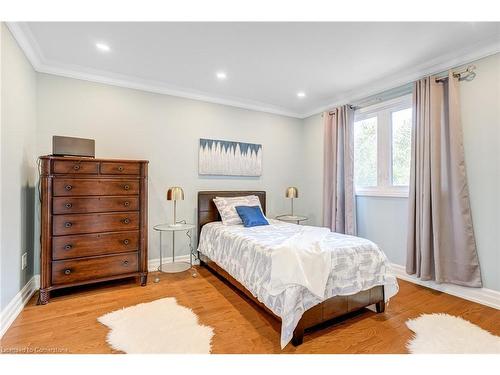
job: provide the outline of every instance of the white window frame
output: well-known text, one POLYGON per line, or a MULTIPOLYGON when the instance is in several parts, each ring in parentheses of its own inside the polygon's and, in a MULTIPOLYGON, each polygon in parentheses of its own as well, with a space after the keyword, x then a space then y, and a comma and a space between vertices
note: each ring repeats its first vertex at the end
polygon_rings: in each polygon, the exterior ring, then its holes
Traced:
POLYGON ((398 186, 392 185, 392 112, 396 112, 408 108, 412 106, 412 95, 408 94, 397 98, 385 101, 369 106, 361 108, 355 111, 355 122, 364 120, 373 117, 377 117, 377 186, 369 187, 355 187, 356 196, 406 197, 409 195, 409 186, 398 186))

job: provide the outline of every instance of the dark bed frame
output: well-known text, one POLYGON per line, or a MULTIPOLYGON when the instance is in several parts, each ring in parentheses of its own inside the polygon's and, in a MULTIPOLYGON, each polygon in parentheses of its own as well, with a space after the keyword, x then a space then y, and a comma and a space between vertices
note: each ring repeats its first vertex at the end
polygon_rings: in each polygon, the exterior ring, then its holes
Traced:
MULTIPOLYGON (((383 286, 377 286, 368 290, 362 291, 356 294, 347 296, 337 296, 330 298, 306 311, 303 315, 294 331, 292 343, 295 347, 303 343, 304 329, 308 329, 328 321, 375 304, 377 313, 381 313, 385 311, 384 292, 383 286)), ((223 197, 232 197, 250 195, 255 195, 259 197, 263 211, 266 212, 266 191, 199 191, 198 196, 198 242, 200 236, 201 228, 208 223, 221 220, 217 209, 213 201, 216 196, 223 197)), ((252 301, 269 313, 271 316, 280 321, 281 319, 253 296, 251 292, 208 257, 200 253, 200 264, 228 282, 242 292, 252 301)))

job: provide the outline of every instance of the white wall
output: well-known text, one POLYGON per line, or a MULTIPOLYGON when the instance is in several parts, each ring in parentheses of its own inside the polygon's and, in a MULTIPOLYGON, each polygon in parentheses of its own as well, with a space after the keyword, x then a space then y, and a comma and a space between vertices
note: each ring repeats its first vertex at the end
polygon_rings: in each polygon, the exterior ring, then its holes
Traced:
POLYGON ((36 168, 36 73, 6 27, 2 22, 1 27, 1 178, 1 247, 0 251, 1 267, 0 306, 2 310, 33 275, 34 245, 34 212, 36 168), (21 271, 21 254, 28 251, 28 266, 25 270, 21 271))
MULTIPOLYGON (((289 203, 284 197, 286 186, 296 185, 301 190, 304 180, 302 170, 303 147, 302 142, 302 120, 169 96, 116 87, 45 74, 38 74, 38 154, 50 154, 52 135, 62 135, 92 138, 96 140, 96 157, 146 159, 150 161, 149 170, 149 259, 158 258, 158 234, 151 229, 154 224, 162 223, 172 219, 172 202, 166 202, 166 191, 169 186, 182 186, 185 192, 185 201, 178 203, 178 217, 196 224, 197 190, 245 189, 266 190, 268 195, 268 215, 273 216, 287 211, 289 203), (263 144, 263 173, 261 178, 202 177, 198 175, 198 148, 199 138, 211 138, 263 144)), ((187 253, 186 243, 175 243, 179 245, 176 253, 187 253)), ((296 207, 300 210, 300 200, 296 207)))
MULTIPOLYGON (((500 190, 500 53, 475 62, 477 75, 473 81, 461 83, 461 111, 464 136, 464 144, 473 220, 483 279, 484 287, 500 291, 500 202, 499 198, 500 190)), ((377 243, 394 263, 404 265, 406 260, 407 206, 407 198, 370 197, 357 197, 357 213, 358 235, 365 237, 377 243)), ((312 216, 320 219, 314 222, 321 225, 322 175, 322 157, 323 151, 322 120, 319 114, 304 120, 304 137, 306 144, 307 155, 305 169, 305 176, 307 196, 306 206, 313 210, 312 216)))
POLYGON ((461 83, 461 113, 463 125, 465 155, 470 194, 473 221, 484 285, 488 288, 500 290, 500 134, 500 53, 476 62, 477 70, 477 76, 473 81, 461 83))

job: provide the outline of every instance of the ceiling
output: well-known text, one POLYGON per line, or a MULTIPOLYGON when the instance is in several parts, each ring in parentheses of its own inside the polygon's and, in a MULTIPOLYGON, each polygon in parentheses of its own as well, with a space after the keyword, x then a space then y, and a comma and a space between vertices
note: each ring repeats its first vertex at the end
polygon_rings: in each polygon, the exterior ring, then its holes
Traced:
POLYGON ((337 104, 370 95, 403 84, 427 74, 438 72, 500 51, 500 23, 462 22, 458 23, 232 23, 115 22, 24 22, 7 24, 37 71, 146 90, 303 118, 337 104), (95 47, 98 42, 107 44, 111 49, 107 53, 99 50, 95 47), (222 71, 228 75, 226 80, 218 80, 215 74, 222 71), (301 90, 307 95, 302 98, 296 96, 301 90))

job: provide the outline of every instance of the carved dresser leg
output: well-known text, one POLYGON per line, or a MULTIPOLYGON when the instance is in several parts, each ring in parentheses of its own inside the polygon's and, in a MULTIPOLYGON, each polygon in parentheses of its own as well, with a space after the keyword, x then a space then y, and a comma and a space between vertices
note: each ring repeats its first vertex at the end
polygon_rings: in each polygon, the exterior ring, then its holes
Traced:
POLYGON ((146 286, 147 282, 147 274, 143 274, 145 275, 141 275, 140 278, 140 282, 141 286, 146 286))
POLYGON ((301 345, 303 343, 304 329, 304 328, 299 321, 299 325, 295 328, 292 339, 292 345, 297 346, 301 345))
POLYGON ((44 289, 40 289, 39 293, 38 304, 44 305, 48 303, 50 298, 50 292, 44 289))
POLYGON ((380 301, 376 303, 376 312, 379 313, 383 313, 385 310, 385 303, 384 301, 380 301))

